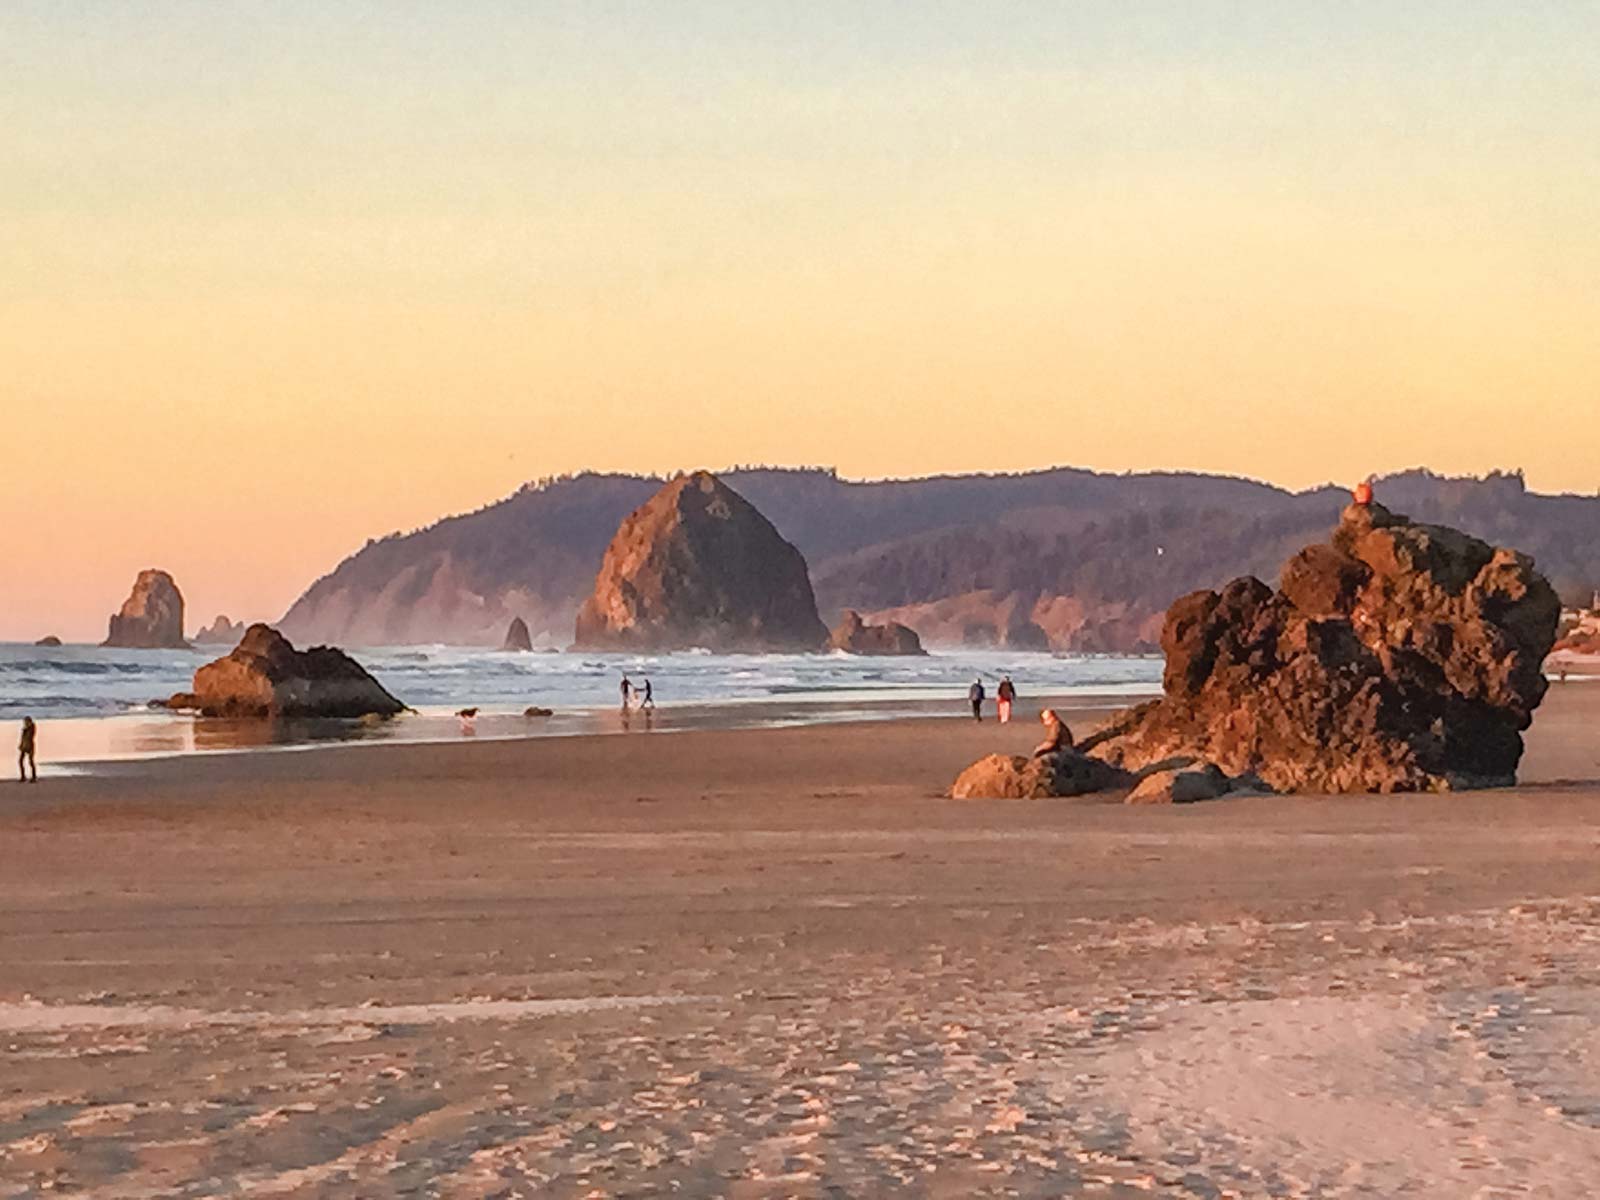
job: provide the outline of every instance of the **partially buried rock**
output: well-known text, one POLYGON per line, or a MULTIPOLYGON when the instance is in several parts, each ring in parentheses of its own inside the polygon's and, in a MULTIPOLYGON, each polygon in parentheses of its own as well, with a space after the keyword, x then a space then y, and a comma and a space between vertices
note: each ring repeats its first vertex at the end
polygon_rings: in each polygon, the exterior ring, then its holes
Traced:
POLYGON ((1417 524, 1375 504, 1350 506, 1329 544, 1309 547, 1288 562, 1278 592, 1251 577, 1182 598, 1168 612, 1161 642, 1167 655, 1163 698, 1126 712, 1081 749, 1132 771, 1175 757, 1208 760, 1230 776, 1254 774, 1274 790, 1298 792, 1411 792, 1512 784, 1523 747, 1522 737, 1547 687, 1540 667, 1553 642, 1560 608, 1556 595, 1528 558, 1446 527, 1417 524))
POLYGON ((505 651, 522 652, 528 652, 532 650, 532 641, 529 629, 522 617, 518 616, 513 618, 508 627, 501 649, 505 651))
POLYGON ((530 719, 541 718, 547 718, 553 716, 553 710, 545 707, 537 706, 530 706, 524 710, 523 716, 530 719))
POLYGON ((405 710, 355 659, 332 647, 316 647, 304 652, 296 650, 288 640, 266 624, 251 625, 238 646, 230 654, 196 670, 192 693, 173 697, 168 706, 193 708, 208 716, 253 717, 341 717, 392 716, 405 710))
POLYGON ((1194 765, 1168 768, 1151 772, 1143 776, 1126 798, 1125 803, 1132 805, 1159 804, 1183 804, 1215 799, 1232 791, 1232 781, 1213 763, 1201 763, 1194 765))
POLYGON ((605 554, 592 593, 577 615, 575 647, 600 650, 670 650, 700 648, 737 652, 816 652, 825 647, 829 634, 820 620, 804 558, 747 500, 707 471, 675 478, 623 521, 605 554))
POLYGON ((117 614, 111 616, 105 646, 124 648, 186 648, 188 644, 184 637, 184 600, 170 574, 163 570, 147 569, 139 573, 131 593, 117 614))
POLYGON ((1125 785, 1132 780, 1127 773, 1096 759, 1069 750, 1035 757, 993 754, 967 767, 951 787, 950 796, 955 799, 1035 799, 1068 797, 1107 790, 1125 785))
POLYGON ((832 649, 858 655, 881 656, 917 656, 925 653, 917 633, 906 625, 891 620, 882 624, 868 624, 856 610, 846 610, 839 624, 831 633, 830 644, 832 649))

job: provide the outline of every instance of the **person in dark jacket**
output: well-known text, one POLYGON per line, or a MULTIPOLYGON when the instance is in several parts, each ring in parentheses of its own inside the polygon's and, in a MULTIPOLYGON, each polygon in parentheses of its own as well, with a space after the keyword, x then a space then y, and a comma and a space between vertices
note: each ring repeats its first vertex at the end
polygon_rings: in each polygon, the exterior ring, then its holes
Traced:
POLYGON ((32 717, 28 716, 23 719, 19 744, 19 776, 23 782, 29 781, 29 771, 31 770, 32 781, 37 783, 36 748, 37 727, 32 717))
POLYGON ((974 719, 982 722, 982 715, 983 705, 986 698, 986 691, 980 679, 976 679, 969 689, 968 697, 974 719))

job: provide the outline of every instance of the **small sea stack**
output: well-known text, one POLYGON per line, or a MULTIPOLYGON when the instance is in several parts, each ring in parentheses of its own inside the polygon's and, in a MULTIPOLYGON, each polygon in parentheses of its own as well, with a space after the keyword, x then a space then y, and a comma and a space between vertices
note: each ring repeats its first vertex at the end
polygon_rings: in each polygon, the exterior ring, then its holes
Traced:
POLYGON ((846 610, 841 620, 830 635, 830 649, 865 656, 920 656, 926 653, 916 632, 908 626, 895 621, 888 621, 878 624, 869 624, 856 610, 846 610))
POLYGON ((164 570, 148 569, 139 573, 129 596, 118 612, 110 617, 108 636, 103 645, 109 647, 147 649, 180 649, 189 646, 184 636, 184 600, 171 575, 164 570))
POLYGON ((533 648, 531 634, 528 626, 521 616, 516 616, 511 621, 506 632, 501 649, 508 652, 531 652, 533 648))

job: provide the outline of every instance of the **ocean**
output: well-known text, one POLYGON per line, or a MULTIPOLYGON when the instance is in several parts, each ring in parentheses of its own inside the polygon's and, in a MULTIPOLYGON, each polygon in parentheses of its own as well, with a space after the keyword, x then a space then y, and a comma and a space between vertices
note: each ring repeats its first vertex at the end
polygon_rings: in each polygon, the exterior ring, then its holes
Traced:
POLYGON ((872 658, 840 654, 731 656, 698 652, 652 655, 505 652, 440 646, 374 647, 350 651, 394 695, 417 711, 390 722, 239 722, 201 719, 149 708, 149 701, 189 689, 195 668, 225 652, 225 646, 151 652, 76 645, 48 648, 0 642, 0 723, 11 724, 30 714, 41 724, 41 757, 56 762, 108 760, 215 750, 286 748, 336 741, 427 741, 474 737, 528 737, 590 732, 748 727, 935 714, 966 715, 965 690, 979 676, 992 693, 1002 674, 1010 673, 1021 694, 1019 713, 1033 713, 1040 697, 1065 700, 1146 695, 1160 690, 1160 658, 1103 656, 1058 657, 1040 653, 961 650, 915 658, 872 658), (623 675, 654 685, 656 712, 621 712, 619 684, 623 675), (553 718, 531 720, 521 715, 529 705, 554 709, 553 718), (481 710, 474 721, 464 724, 452 714, 467 706, 481 710))

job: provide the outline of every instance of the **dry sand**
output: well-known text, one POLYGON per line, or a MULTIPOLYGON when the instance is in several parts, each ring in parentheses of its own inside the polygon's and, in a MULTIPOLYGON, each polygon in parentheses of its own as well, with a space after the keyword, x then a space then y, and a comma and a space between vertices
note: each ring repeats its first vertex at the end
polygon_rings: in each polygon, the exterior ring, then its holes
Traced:
POLYGON ((1600 1170, 1600 684, 1553 687, 1517 790, 1450 797, 1232 800, 1166 811, 1078 802, 957 803, 937 795, 981 751, 1027 748, 1037 728, 950 721, 418 747, 393 746, 145 763, 100 776, 0 788, 0 1196, 559 1196, 608 1195, 1588 1196, 1600 1170))

